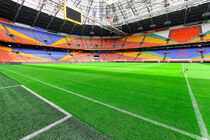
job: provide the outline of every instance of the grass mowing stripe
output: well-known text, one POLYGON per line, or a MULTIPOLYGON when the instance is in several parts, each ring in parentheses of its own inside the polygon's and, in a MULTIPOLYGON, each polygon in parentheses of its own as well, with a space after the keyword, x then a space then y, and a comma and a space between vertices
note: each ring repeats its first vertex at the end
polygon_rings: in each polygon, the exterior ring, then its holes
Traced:
POLYGON ((29 135, 19 140, 28 140, 32 138, 45 131, 46 131, 51 128, 63 122, 71 117, 72 116, 67 116, 55 122, 54 123, 47 126, 29 135))
POLYGON ((201 137, 191 133, 181 130, 165 124, 149 119, 144 117, 127 111, 110 105, 108 104, 103 103, 99 101, 95 100, 85 96, 72 92, 64 89, 47 83, 34 78, 28 76, 21 73, 6 69, 7 68, 1 68, 3 69, 16 74, 21 75, 28 78, 39 82, 44 84, 58 89, 72 94, 80 97, 94 102, 105 106, 113 109, 118 111, 129 115, 143 120, 159 126, 169 129, 174 131, 188 136, 196 139, 201 139, 201 137))
POLYGON ((17 87, 22 85, 17 85, 15 86, 10 86, 4 87, 0 87, 0 91, 2 89, 12 88, 17 87))
MULTIPOLYGON (((208 140, 209 138, 207 130, 205 124, 203 120, 200 112, 195 98, 192 91, 189 81, 187 77, 186 72, 184 72, 185 77, 187 85, 189 91, 190 97, 192 101, 192 103, 195 113, 198 124, 203 138, 204 139, 208 140)), ((184 67, 182 63, 183 72, 184 71, 184 67)))

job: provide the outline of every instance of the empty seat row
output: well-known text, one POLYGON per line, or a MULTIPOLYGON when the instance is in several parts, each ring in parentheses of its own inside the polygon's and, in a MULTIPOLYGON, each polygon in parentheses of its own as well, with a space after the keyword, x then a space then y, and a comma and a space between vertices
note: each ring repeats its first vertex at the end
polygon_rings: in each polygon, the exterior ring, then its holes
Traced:
POLYGON ((4 23, 0 23, 0 30, 1 32, 0 37, 0 41, 13 42, 27 44, 37 45, 42 46, 46 46, 62 48, 80 49, 84 50, 88 49, 93 50, 107 50, 128 49, 137 48, 161 46, 165 45, 176 44, 188 43, 192 42, 209 41, 210 39, 210 24, 197 25, 195 26, 178 29, 168 30, 139 35, 135 36, 127 36, 120 38, 92 38, 88 37, 84 38, 80 37, 66 36, 37 30, 28 28, 25 28, 9 24, 4 23))

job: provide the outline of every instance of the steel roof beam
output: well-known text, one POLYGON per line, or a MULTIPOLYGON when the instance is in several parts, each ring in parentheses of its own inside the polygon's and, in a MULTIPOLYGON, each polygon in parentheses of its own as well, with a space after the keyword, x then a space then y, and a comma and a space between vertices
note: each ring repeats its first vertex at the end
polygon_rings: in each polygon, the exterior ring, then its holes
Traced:
POLYGON ((202 1, 192 0, 191 1, 187 1, 184 3, 179 4, 174 6, 172 6, 162 9, 154 11, 152 11, 146 14, 139 14, 138 16, 134 17, 127 18, 126 20, 120 21, 113 24, 110 26, 115 26, 113 27, 120 26, 126 24, 127 24, 127 22, 131 23, 134 22, 150 18, 156 16, 163 15, 161 14, 166 14, 170 12, 172 12, 183 9, 183 6, 184 8, 187 4, 190 7, 204 3, 207 3, 208 0, 204 0, 201 2, 202 1))
POLYGON ((45 4, 45 2, 48 0, 43 0, 43 2, 41 6, 39 11, 38 12, 34 21, 32 25, 33 27, 35 25, 38 18, 41 12, 41 11, 43 8, 45 4))
POLYGON ((71 31, 70 34, 72 34, 75 27, 77 25, 75 24, 74 23, 71 31))
POLYGON ((47 30, 49 28, 52 22, 60 10, 59 8, 51 19, 47 26, 47 30))
MULTIPOLYGON (((126 17, 125 14, 122 12, 122 5, 118 5, 118 7, 121 12, 121 13, 122 14, 124 19, 126 19, 126 17)), ((132 32, 130 27, 129 24, 127 24, 128 28, 131 34, 132 32)), ((128 23, 128 22, 127 22, 128 23)))
POLYGON ((58 32, 61 32, 67 20, 64 20, 64 21, 58 32))
POLYGON ((17 18, 18 17, 21 10, 25 1, 26 0, 23 0, 21 4, 18 8, 17 12, 13 20, 13 22, 15 22, 17 18))

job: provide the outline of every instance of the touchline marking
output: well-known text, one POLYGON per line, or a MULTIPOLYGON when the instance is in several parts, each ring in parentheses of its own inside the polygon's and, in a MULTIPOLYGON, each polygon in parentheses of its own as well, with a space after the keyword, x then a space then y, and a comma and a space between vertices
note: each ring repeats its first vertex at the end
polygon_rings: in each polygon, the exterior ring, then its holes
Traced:
POLYGON ((110 105, 90 98, 67 90, 53 85, 47 83, 34 78, 28 76, 21 73, 10 70, 3 68, 1 69, 3 69, 11 72, 28 78, 33 80, 44 84, 61 90, 66 92, 80 97, 91 101, 105 106, 113 109, 118 111, 129 115, 143 120, 164 128, 166 128, 185 135, 193 138, 196 139, 202 140, 202 137, 196 135, 176 128, 159 122, 144 117, 127 111, 110 105))
POLYGON ((0 87, 0 91, 2 89, 12 88, 22 86, 20 85, 16 85, 14 86, 10 86, 4 87, 0 87))
POLYGON ((36 93, 25 86, 24 85, 20 85, 20 86, 31 93, 36 96, 40 99, 47 103, 58 110, 66 115, 67 116, 63 118, 43 128, 25 137, 19 140, 28 140, 32 138, 45 131, 46 131, 51 128, 63 122, 69 118, 73 116, 72 115, 60 107, 44 98, 36 93))
POLYGON ((53 127, 63 122, 71 117, 72 116, 67 116, 63 118, 45 127, 27 136, 19 140, 28 140, 34 137, 43 132, 48 130, 53 127))
MULTIPOLYGON (((186 72, 184 73, 186 81, 190 96, 192 103, 195 113, 198 125, 200 129, 202 137, 203 137, 203 140, 207 140, 210 139, 209 134, 208 136, 208 132, 207 130, 204 122, 202 118, 202 116, 200 112, 196 101, 191 88, 189 81, 187 77, 186 72)), ((182 66, 182 67, 184 71, 183 63, 182 66)))

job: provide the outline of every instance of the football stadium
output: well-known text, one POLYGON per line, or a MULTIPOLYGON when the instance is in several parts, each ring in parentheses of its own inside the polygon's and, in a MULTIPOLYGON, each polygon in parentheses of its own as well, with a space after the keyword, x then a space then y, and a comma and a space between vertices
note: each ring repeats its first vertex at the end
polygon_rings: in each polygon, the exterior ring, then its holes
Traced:
POLYGON ((210 0, 0 0, 0 140, 125 140, 210 140, 210 0))

